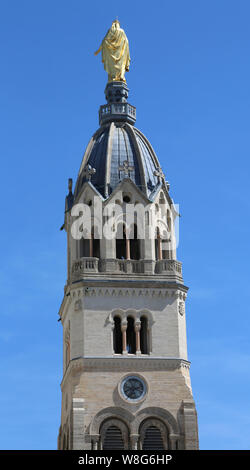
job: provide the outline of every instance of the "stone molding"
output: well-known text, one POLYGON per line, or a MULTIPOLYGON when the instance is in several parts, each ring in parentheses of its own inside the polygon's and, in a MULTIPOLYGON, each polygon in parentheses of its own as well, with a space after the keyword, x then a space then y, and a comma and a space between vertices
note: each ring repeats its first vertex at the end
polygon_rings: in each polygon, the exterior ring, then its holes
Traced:
POLYGON ((122 322, 125 322, 128 316, 130 316, 134 318, 135 322, 135 328, 141 329, 140 328, 141 324, 140 320, 141 316, 145 316, 148 320, 148 325, 150 329, 155 322, 154 315, 149 310, 144 308, 140 309, 135 309, 131 308, 124 310, 126 309, 123 309, 117 308, 112 310, 107 319, 107 323, 110 323, 113 328, 114 324, 114 317, 118 316, 120 317, 122 322))
POLYGON ((97 413, 94 417, 91 423, 89 431, 89 435, 98 435, 100 431, 100 428, 103 422, 109 419, 115 418, 122 419, 129 429, 131 434, 136 435, 140 435, 140 427, 143 422, 147 419, 159 419, 166 425, 168 430, 170 434, 174 434, 178 436, 180 432, 179 427, 176 420, 172 414, 168 411, 160 407, 148 407, 141 410, 134 414, 127 410, 123 408, 117 407, 109 407, 104 409, 97 413))
POLYGON ((128 372, 134 372, 135 370, 139 373, 144 371, 164 371, 175 370, 185 368, 185 370, 189 370, 190 366, 190 362, 184 359, 177 358, 151 357, 149 355, 141 356, 130 356, 115 355, 108 357, 79 357, 71 360, 66 370, 60 387, 63 388, 69 376, 81 372, 97 371, 128 372))
POLYGON ((155 297, 161 297, 178 298, 181 300, 185 300, 187 295, 185 291, 177 287, 173 288, 120 288, 110 287, 112 288, 86 286, 80 289, 74 289, 71 294, 74 299, 78 297, 107 296, 112 297, 123 296, 127 297, 129 296, 133 296, 141 297, 139 296, 148 297, 146 296, 155 297))

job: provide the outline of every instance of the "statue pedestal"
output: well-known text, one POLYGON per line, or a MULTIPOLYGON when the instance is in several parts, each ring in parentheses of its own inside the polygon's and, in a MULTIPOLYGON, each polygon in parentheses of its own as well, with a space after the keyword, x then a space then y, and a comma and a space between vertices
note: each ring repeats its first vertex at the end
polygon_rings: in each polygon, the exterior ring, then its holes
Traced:
POLYGON ((121 81, 114 81, 112 82, 108 82, 105 89, 105 96, 108 104, 113 103, 126 103, 127 101, 129 89, 126 83, 121 81))
POLYGON ((121 81, 115 81, 111 82, 108 82, 105 89, 105 93, 107 104, 100 106, 99 113, 99 121, 100 125, 104 124, 111 121, 122 121, 134 124, 136 120, 136 108, 128 103, 127 101, 129 89, 126 83, 121 81))

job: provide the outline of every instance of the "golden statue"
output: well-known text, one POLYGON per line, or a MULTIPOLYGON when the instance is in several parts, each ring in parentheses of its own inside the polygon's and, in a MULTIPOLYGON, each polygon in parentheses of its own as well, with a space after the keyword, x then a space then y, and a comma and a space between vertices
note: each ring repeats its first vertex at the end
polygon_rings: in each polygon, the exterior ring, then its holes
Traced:
POLYGON ((123 29, 120 28, 120 24, 118 20, 115 20, 104 38, 99 49, 95 53, 96 56, 102 49, 102 61, 104 65, 104 68, 108 74, 108 82, 117 81, 122 81, 126 82, 124 75, 126 71, 129 71, 130 59, 129 49, 129 45, 127 37, 123 29))

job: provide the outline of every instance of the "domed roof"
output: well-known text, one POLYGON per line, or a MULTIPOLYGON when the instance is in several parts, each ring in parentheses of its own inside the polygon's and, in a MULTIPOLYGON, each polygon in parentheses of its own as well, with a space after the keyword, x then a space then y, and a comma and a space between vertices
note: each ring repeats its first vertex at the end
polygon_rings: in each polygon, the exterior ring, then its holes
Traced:
POLYGON ((96 188, 104 197, 108 197, 123 178, 129 177, 136 185, 140 189, 148 196, 150 195, 158 183, 159 179, 154 173, 157 172, 159 165, 157 158, 150 144, 146 138, 139 130, 127 123, 113 122, 101 127, 94 135, 89 143, 82 162, 76 186, 75 197, 80 190, 84 182, 90 179, 92 183, 96 188), (92 173, 91 178, 89 172, 92 173))
POLYGON ((146 137, 133 125, 135 121, 136 109, 127 102, 128 89, 125 83, 121 82, 107 83, 105 91, 108 104, 101 106, 99 112, 100 128, 95 132, 88 145, 83 158, 76 184, 74 196, 76 198, 85 182, 89 181, 101 194, 105 198, 109 197, 121 180, 129 177, 148 198, 155 189, 164 180, 162 171, 158 160, 152 147, 146 137))

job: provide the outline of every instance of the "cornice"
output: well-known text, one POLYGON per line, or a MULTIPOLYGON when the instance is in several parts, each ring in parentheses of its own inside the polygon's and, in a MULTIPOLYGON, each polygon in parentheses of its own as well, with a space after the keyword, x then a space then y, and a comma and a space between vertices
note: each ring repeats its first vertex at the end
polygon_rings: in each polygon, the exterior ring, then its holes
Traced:
POLYGON ((148 288, 179 289, 184 290, 182 291, 187 292, 189 288, 182 283, 166 281, 162 279, 157 279, 153 278, 149 279, 139 279, 132 278, 134 279, 117 279, 111 278, 107 279, 101 278, 90 278, 73 282, 68 286, 73 288, 84 287, 84 286, 88 287, 99 287, 103 286, 108 288, 108 286, 112 287, 116 287, 120 286, 121 287, 138 288, 142 287, 143 288, 148 287, 148 288))
POLYGON ((185 301, 187 294, 187 289, 185 286, 181 285, 173 287, 173 286, 166 288, 155 288, 151 287, 147 288, 143 287, 143 288, 133 286, 123 287, 107 287, 100 285, 84 283, 81 287, 79 286, 71 289, 71 298, 78 299, 82 297, 95 297, 99 296, 112 297, 151 297, 174 298, 179 299, 185 301))

